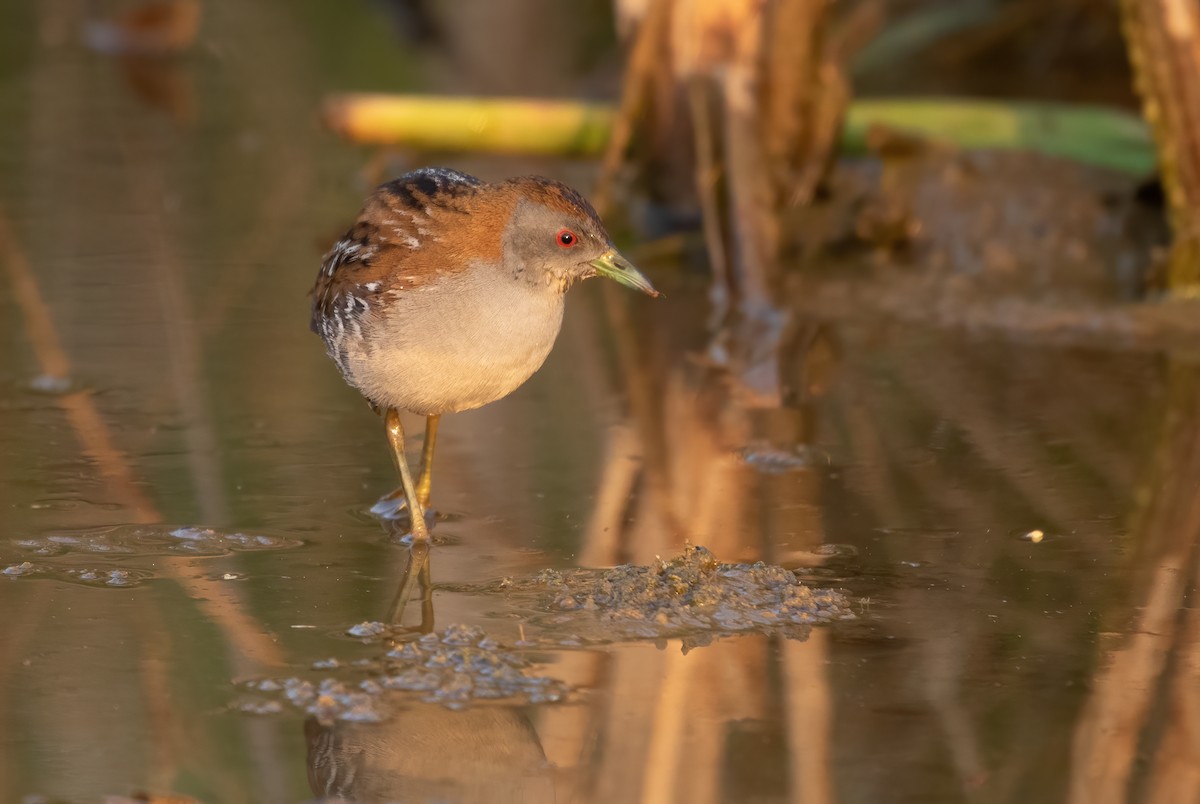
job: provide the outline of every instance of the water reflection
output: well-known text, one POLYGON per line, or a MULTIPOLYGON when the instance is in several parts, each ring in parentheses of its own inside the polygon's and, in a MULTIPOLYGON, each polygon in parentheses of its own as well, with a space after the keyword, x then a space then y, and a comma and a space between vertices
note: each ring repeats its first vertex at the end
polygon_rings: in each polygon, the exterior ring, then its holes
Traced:
MULTIPOLYGON (((324 801, 386 801, 391 800, 477 802, 556 802, 554 768, 546 759, 536 730, 522 707, 484 704, 471 708, 449 707, 442 703, 408 699, 394 703, 386 722, 365 724, 310 716, 304 722, 308 780, 312 793, 324 801)), ((386 622, 394 627, 390 637, 393 646, 420 635, 432 634, 435 625, 429 545, 420 543, 411 545, 409 560, 402 574, 386 622), (405 628, 405 615, 415 611, 419 614, 418 622, 405 628)))
MULTIPOLYGON (((96 532, 170 533, 182 524, 223 534, 259 534, 289 548, 182 555, 131 542, 132 554, 60 554, 62 577, 0 576, 0 722, 0 800, 39 794, 81 801, 148 788, 213 801, 298 801, 323 793, 369 798, 393 788, 466 799, 474 791, 586 801, 1195 801, 1196 550, 1200 472, 1196 366, 1187 355, 1100 344, 1086 350, 884 323, 790 319, 759 321, 771 338, 731 331, 714 345, 705 329, 704 287, 670 265, 649 268, 671 288, 654 310, 583 287, 546 369, 510 400, 457 419, 445 437, 439 530, 428 579, 410 589, 403 623, 421 633, 457 622, 480 626, 512 645, 532 615, 525 602, 479 586, 541 569, 651 561, 692 539, 726 560, 769 559, 851 592, 860 620, 815 629, 804 642, 760 635, 726 639, 683 653, 678 639, 544 652, 541 670, 579 691, 568 703, 447 709, 411 701, 393 722, 320 726, 293 712, 257 718, 231 711, 236 679, 307 672, 316 657, 368 658, 345 629, 389 612, 409 557, 364 510, 394 479, 372 415, 342 385, 306 329, 304 296, 323 242, 363 193, 352 179, 362 160, 308 126, 324 80, 322 41, 362 41, 370 76, 401 74, 404 62, 368 15, 267 1, 208 5, 200 56, 182 66, 194 79, 196 125, 181 129, 141 104, 69 34, 82 24, 80 4, 37 4, 37 37, 0 99, 9 126, 0 131, 0 324, 0 571, 32 560, 20 544, 84 543, 96 532), (146 573, 137 587, 89 587, 66 571, 126 569, 146 573), (606 341, 611 332, 638 333, 639 344, 606 341), (1040 544, 1019 538, 1036 527, 1047 535, 1040 544)), ((462 165, 490 177, 538 169, 582 185, 577 166, 462 165)), ((488 72, 493 60, 463 58, 462 71, 488 72)), ((537 69, 544 86, 567 80, 562 70, 537 69)), ((494 86, 527 86, 506 70, 494 86)))
POLYGON ((1200 368, 1191 361, 1174 361, 1167 370, 1167 405, 1158 445, 1137 509, 1132 514, 1129 534, 1133 557, 1123 603, 1108 619, 1113 629, 1130 629, 1127 637, 1117 640, 1096 673, 1074 733, 1070 787, 1070 801, 1121 801, 1125 798, 1157 802, 1188 801, 1200 799, 1200 747, 1193 738, 1200 726, 1195 690, 1200 663, 1200 624, 1192 595, 1200 585, 1200 380, 1200 368))
MULTIPOLYGON (((814 435, 811 404, 825 386, 828 340, 820 328, 797 323, 770 349, 731 332, 721 346, 730 359, 719 364, 667 348, 623 351, 625 375, 631 398, 632 420, 611 429, 594 510, 583 536, 579 560, 583 565, 608 565, 624 559, 646 564, 690 541, 707 546, 724 560, 773 560, 790 564, 821 563, 817 547, 825 541, 819 514, 817 469, 805 461, 777 464, 783 470, 764 472, 747 456, 778 450, 793 454, 814 435)), ((591 706, 544 711, 547 751, 560 768, 575 770, 577 801, 711 801, 732 798, 829 802, 834 789, 831 744, 833 720, 828 672, 830 635, 817 628, 805 640, 758 637, 720 641, 686 652, 673 640, 661 646, 629 646, 606 652, 571 656, 557 665, 568 683, 598 693, 591 706)), ((663 346, 680 332, 660 321, 654 339, 663 346)), ((610 314, 622 325, 621 299, 609 294, 610 314)), ((692 344, 705 343, 701 333, 693 333, 692 344)), ((655 326, 643 318, 635 326, 655 326)))
POLYGON ((395 626, 401 626, 410 601, 415 599, 419 601, 420 623, 415 630, 419 633, 430 633, 434 627, 434 621, 432 599, 432 568, 428 543, 412 543, 409 547, 409 557, 397 588, 393 602, 389 608, 385 622, 395 626))
POLYGON ((553 775, 529 720, 520 710, 495 707, 453 711, 439 704, 409 703, 384 724, 363 725, 343 722, 324 727, 313 717, 305 722, 309 785, 322 800, 383 801, 523 802, 556 802, 553 775))
MULTIPOLYGON (((683 650, 681 641, 555 653, 545 670, 581 692, 570 704, 523 711, 488 707, 458 712, 433 704, 401 703, 393 719, 382 726, 306 721, 310 779, 315 793, 378 800, 404 795, 420 800, 441 795, 453 800, 538 800, 624 801, 715 800, 723 795, 816 801, 831 800, 833 785, 831 757, 832 716, 828 635, 818 630, 801 638, 742 637, 683 650)), ((606 565, 625 559, 645 563, 674 552, 690 537, 711 545, 723 556, 758 560, 772 550, 787 550, 790 561, 821 562, 819 518, 814 518, 816 484, 803 478, 813 468, 803 462, 765 473, 737 446, 746 443, 796 446, 813 428, 811 409, 746 407, 728 370, 662 355, 658 365, 628 364, 626 370, 665 377, 666 394, 645 396, 640 418, 612 427, 596 500, 580 545, 582 565, 606 565), (786 494, 800 514, 782 516, 772 496, 786 494), (788 486, 798 482, 805 495, 798 498, 788 486), (788 528, 788 538, 773 538, 779 528, 788 528)), ((417 554, 406 567, 389 617, 415 635, 432 630, 435 606, 427 575, 446 548, 435 546, 429 559, 417 554), (419 619, 402 608, 420 600, 419 619)), ((820 328, 793 327, 806 346, 787 348, 791 397, 806 405, 827 385, 826 370, 808 364, 829 345, 820 328)))

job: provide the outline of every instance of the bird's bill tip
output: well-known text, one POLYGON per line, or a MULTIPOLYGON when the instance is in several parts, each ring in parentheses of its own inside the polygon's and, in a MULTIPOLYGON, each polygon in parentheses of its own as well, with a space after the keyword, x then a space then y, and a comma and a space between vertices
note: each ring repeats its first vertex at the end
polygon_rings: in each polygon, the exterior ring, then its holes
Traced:
POLYGON ((652 297, 657 297, 661 295, 641 272, 621 254, 614 249, 610 249, 600 257, 590 262, 599 274, 626 286, 643 292, 652 297))

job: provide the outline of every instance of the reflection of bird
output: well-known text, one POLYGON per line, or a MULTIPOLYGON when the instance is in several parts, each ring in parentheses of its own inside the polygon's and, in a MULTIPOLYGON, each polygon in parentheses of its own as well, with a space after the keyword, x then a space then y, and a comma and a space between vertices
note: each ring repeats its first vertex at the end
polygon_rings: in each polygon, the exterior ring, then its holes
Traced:
POLYGON ((472 409, 507 396, 543 364, 559 332, 566 290, 577 281, 599 274, 656 296, 650 282, 617 252, 596 212, 579 194, 559 182, 531 176, 492 185, 450 169, 428 168, 412 172, 379 187, 367 201, 356 222, 326 255, 313 291, 312 324, 348 382, 385 414, 386 427, 403 486, 380 503, 407 500, 415 541, 428 540, 423 511, 427 505, 437 424, 440 414, 472 409), (405 459, 400 409, 428 417, 419 481, 414 482, 405 459))
POLYGON ((199 29, 201 10, 200 0, 161 0, 142 4, 121 16, 113 19, 90 21, 83 32, 85 41, 94 51, 111 54, 164 55, 182 52, 194 43, 199 29))
POLYGON ((159 0, 140 4, 116 17, 88 20, 82 33, 85 43, 96 52, 116 57, 122 75, 128 87, 138 99, 149 106, 167 112, 177 123, 190 123, 196 114, 192 83, 179 60, 170 57, 183 53, 195 44, 201 21, 201 0, 159 0))
POLYGON ((314 794, 322 800, 444 802, 529 802, 536 804, 555 801, 553 771, 528 720, 519 711, 491 706, 452 712, 439 704, 415 704, 399 712, 394 719, 381 724, 340 723, 325 727, 312 717, 305 722, 309 784, 314 794))

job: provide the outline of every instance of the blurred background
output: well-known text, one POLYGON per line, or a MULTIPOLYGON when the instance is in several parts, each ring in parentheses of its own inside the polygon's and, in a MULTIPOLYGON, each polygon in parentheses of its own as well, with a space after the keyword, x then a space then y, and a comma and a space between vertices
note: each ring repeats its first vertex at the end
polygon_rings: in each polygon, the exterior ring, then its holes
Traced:
POLYGON ((1200 567, 1200 383, 1196 362, 1200 154, 1200 11, 1183 0, 733 0, 285 1, 40 0, 0 6, 0 611, 0 799, 7 801, 303 801, 1172 802, 1200 800, 1196 699, 1200 628, 1193 595, 1200 567), (456 622, 480 627, 503 645, 549 640, 523 657, 573 691, 558 704, 517 697, 451 708, 388 692, 379 724, 246 693, 248 680, 331 679, 355 689, 385 646, 346 634, 357 623, 386 620, 408 557, 398 526, 367 511, 395 482, 379 419, 340 378, 308 326, 308 293, 322 258, 374 185, 413 167, 440 163, 492 180, 534 172, 567 181, 595 200, 621 247, 667 296, 656 301, 590 282, 571 292, 563 332, 545 367, 510 398, 442 422, 430 601, 402 616, 414 637, 456 622), (689 541, 728 561, 769 561, 845 594, 856 617, 800 633, 760 632, 685 643, 676 634, 565 647, 574 634, 501 579, 674 556, 689 541))

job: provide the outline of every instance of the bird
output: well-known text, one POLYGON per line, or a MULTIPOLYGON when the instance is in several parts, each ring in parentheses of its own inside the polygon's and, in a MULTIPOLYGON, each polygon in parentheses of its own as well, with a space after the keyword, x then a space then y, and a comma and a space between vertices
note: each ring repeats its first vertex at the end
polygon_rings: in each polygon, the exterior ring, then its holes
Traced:
POLYGON ((408 506, 413 544, 429 544, 425 511, 429 506, 437 430, 441 415, 474 409, 510 395, 543 365, 561 328, 566 291, 582 280, 599 275, 655 297, 660 295, 648 279, 616 249, 597 212, 581 194, 559 181, 537 176, 521 176, 492 184, 451 168, 429 167, 411 171, 377 187, 366 200, 354 223, 325 255, 311 294, 311 325, 348 384, 357 389, 383 418, 391 451, 402 486, 381 499, 374 510, 408 506), (420 468, 415 478, 406 460, 401 410, 426 417, 420 468))

